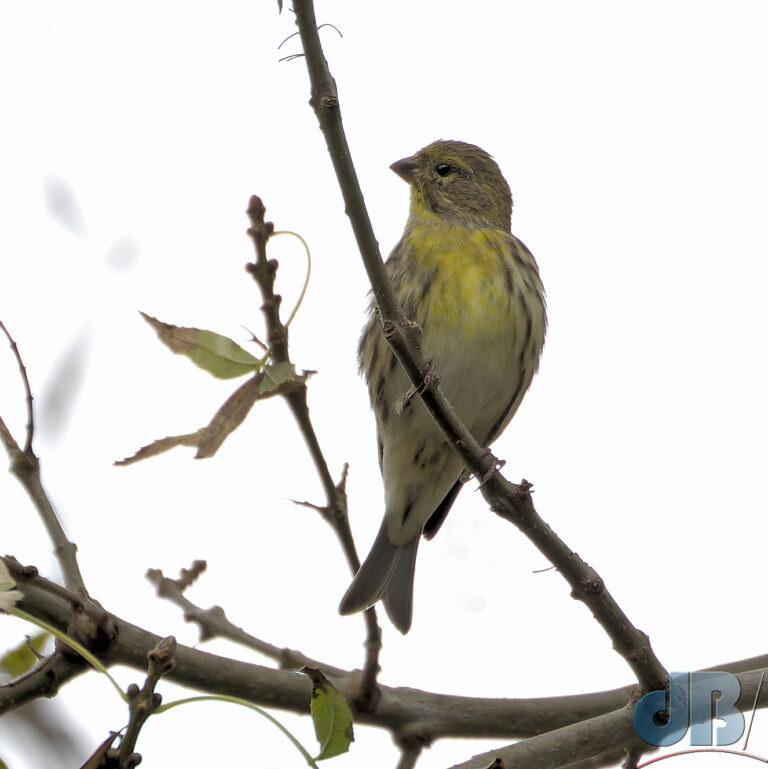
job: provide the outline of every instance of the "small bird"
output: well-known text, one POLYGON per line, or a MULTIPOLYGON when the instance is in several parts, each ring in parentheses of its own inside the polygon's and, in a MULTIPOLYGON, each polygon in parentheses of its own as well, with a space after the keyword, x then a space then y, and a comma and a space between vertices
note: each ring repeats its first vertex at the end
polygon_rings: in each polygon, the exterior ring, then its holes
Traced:
MULTIPOLYGON (((475 439, 486 448, 505 428, 517 410, 538 367, 546 329, 545 299, 536 261, 524 244, 511 234, 512 195, 493 157, 478 147, 464 142, 440 140, 393 164, 390 168, 410 185, 410 211, 404 232, 385 265, 405 315, 422 328, 422 353, 431 361, 443 392, 475 439)), ((415 561, 420 537, 433 538, 466 480, 462 462, 419 398, 407 397, 412 385, 384 338, 376 304, 372 298, 358 350, 360 371, 365 375, 376 420, 380 464, 385 490, 385 517, 370 552, 341 601, 340 614, 349 614, 366 609, 381 599, 392 622, 404 634, 411 626, 415 561)))

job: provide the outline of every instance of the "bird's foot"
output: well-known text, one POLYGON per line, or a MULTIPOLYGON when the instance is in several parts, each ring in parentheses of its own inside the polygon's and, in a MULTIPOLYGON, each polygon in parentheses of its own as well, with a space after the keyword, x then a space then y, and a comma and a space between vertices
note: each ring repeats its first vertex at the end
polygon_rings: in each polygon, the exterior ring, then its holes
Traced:
POLYGON ((421 394, 428 389, 434 389, 439 385, 440 377, 435 368, 432 358, 426 360, 425 371, 421 383, 417 386, 410 389, 404 397, 400 411, 404 410, 416 396, 421 394))
POLYGON ((492 476, 506 464, 506 460, 496 458, 489 449, 486 449, 485 455, 491 457, 491 463, 487 471, 482 476, 478 477, 479 487, 483 486, 490 480, 492 476))

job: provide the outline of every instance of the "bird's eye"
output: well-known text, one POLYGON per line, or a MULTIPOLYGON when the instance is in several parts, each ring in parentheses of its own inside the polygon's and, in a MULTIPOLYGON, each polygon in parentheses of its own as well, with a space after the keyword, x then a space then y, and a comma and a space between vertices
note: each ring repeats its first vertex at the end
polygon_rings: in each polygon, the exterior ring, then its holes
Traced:
POLYGON ((439 176, 444 177, 451 173, 453 169, 449 164, 445 163, 440 163, 435 166, 436 171, 439 176))

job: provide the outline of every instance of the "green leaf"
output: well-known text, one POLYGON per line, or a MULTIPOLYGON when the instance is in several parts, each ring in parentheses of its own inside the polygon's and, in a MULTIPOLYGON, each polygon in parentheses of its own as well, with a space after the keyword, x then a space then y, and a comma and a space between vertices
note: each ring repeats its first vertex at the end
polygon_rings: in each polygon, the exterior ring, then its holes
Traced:
POLYGON ((42 650, 49 636, 47 632, 41 632, 30 638, 29 641, 26 640, 4 654, 0 660, 0 666, 10 675, 15 678, 27 672, 33 668, 37 662, 37 658, 29 647, 31 645, 38 653, 42 653, 42 650))
POLYGON ((297 376, 294 365, 289 362, 281 362, 264 367, 263 376, 259 388, 259 395, 264 395, 275 390, 282 384, 289 381, 301 381, 301 378, 297 376))
POLYGON ((301 670, 312 679, 312 696, 310 704, 311 715, 314 723, 316 736, 322 748, 315 760, 328 759, 347 752, 354 738, 352 713, 346 700, 332 685, 319 670, 306 667, 301 670))
POLYGON ((145 320, 155 331, 162 342, 175 353, 187 356, 196 365, 216 377, 226 379, 245 375, 261 368, 262 362, 229 338, 212 331, 186 327, 180 327, 164 323, 142 312, 140 313, 145 320))

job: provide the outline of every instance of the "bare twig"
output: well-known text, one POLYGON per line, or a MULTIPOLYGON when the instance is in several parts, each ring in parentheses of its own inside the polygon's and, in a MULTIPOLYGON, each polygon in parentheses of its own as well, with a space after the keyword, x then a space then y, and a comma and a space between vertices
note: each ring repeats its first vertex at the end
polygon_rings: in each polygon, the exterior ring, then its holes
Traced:
POLYGON ((182 570, 182 579, 176 580, 164 576, 160 569, 149 569, 146 576, 155 588, 158 596, 167 600, 182 609, 185 621, 195 623, 199 626, 200 640, 205 641, 216 637, 225 638, 277 661, 282 669, 297 670, 305 666, 322 669, 327 675, 346 676, 347 672, 339 668, 328 666, 297 651, 276 646, 253 636, 231 622, 227 617, 223 608, 217 605, 204 610, 193 603, 183 593, 188 585, 183 578, 183 574, 195 570, 195 565, 205 562, 195 561, 191 570, 182 570))
POLYGON ((18 365, 24 388, 27 413, 26 438, 23 453, 32 453, 32 444, 34 433, 34 419, 33 398, 27 373, 17 345, 2 321, 0 321, 0 328, 8 340, 13 353, 18 365))
POLYGON ((49 538, 53 545, 53 551, 60 565, 65 584, 70 589, 78 591, 84 595, 88 595, 76 556, 77 548, 75 544, 69 541, 42 484, 39 460, 32 452, 23 452, 2 423, 0 430, 11 461, 11 472, 19 481, 31 499, 46 529, 49 538))
POLYGON ((34 419, 32 394, 24 365, 17 346, 4 325, 0 321, 0 328, 8 339, 19 367, 26 395, 27 413, 27 422, 25 444, 22 450, 4 422, 0 417, 0 438, 9 456, 11 472, 21 484, 31 499, 45 527, 67 587, 87 595, 84 582, 76 557, 77 548, 75 544, 69 541, 42 484, 39 460, 34 453, 32 446, 34 431, 34 419))
MULTIPOLYGON (((326 504, 321 512, 336 534, 353 575, 361 567, 348 519, 345 486, 347 469, 346 464, 339 484, 334 483, 309 415, 306 386, 301 384, 283 396, 292 412, 309 451, 325 492, 326 504)), ((274 228, 272 222, 265 222, 265 206, 259 197, 251 196, 247 212, 252 225, 247 232, 253 241, 256 259, 245 267, 259 285, 263 300, 262 310, 267 328, 267 338, 271 353, 276 362, 289 361, 288 342, 288 330, 280 319, 279 311, 281 297, 273 292, 277 261, 267 259, 266 250, 267 241, 274 228)), ((366 655, 356 699, 357 708, 364 709, 371 707, 375 699, 376 676, 379 670, 378 658, 381 647, 381 633, 374 608, 363 613, 366 630, 366 655)))
POLYGON ((144 685, 140 690, 134 683, 128 690, 130 719, 125 735, 121 741, 119 752, 119 769, 132 769, 141 761, 135 752, 136 741, 145 722, 161 704, 162 696, 154 691, 158 681, 175 667, 175 655, 177 644, 175 638, 171 636, 161 640, 147 655, 148 671, 144 685))
POLYGON ((476 477, 484 479, 481 491, 492 510, 517 525, 559 570, 570 584, 573 596, 586 604, 612 640, 615 650, 621 654, 634 672, 644 691, 663 688, 668 680, 667 672, 654 654, 646 635, 634 627, 608 592, 600 576, 566 546, 535 512, 530 496, 530 485, 526 482, 516 485, 509 482, 498 472, 495 459, 473 437, 457 417, 437 385, 424 386, 429 369, 420 350, 420 330, 404 316, 387 275, 367 212, 344 132, 336 87, 322 50, 312 0, 295 0, 294 7, 311 83, 311 103, 320 124, 341 190, 345 205, 376 300, 383 325, 384 334, 422 400, 462 458, 466 466, 476 477))

